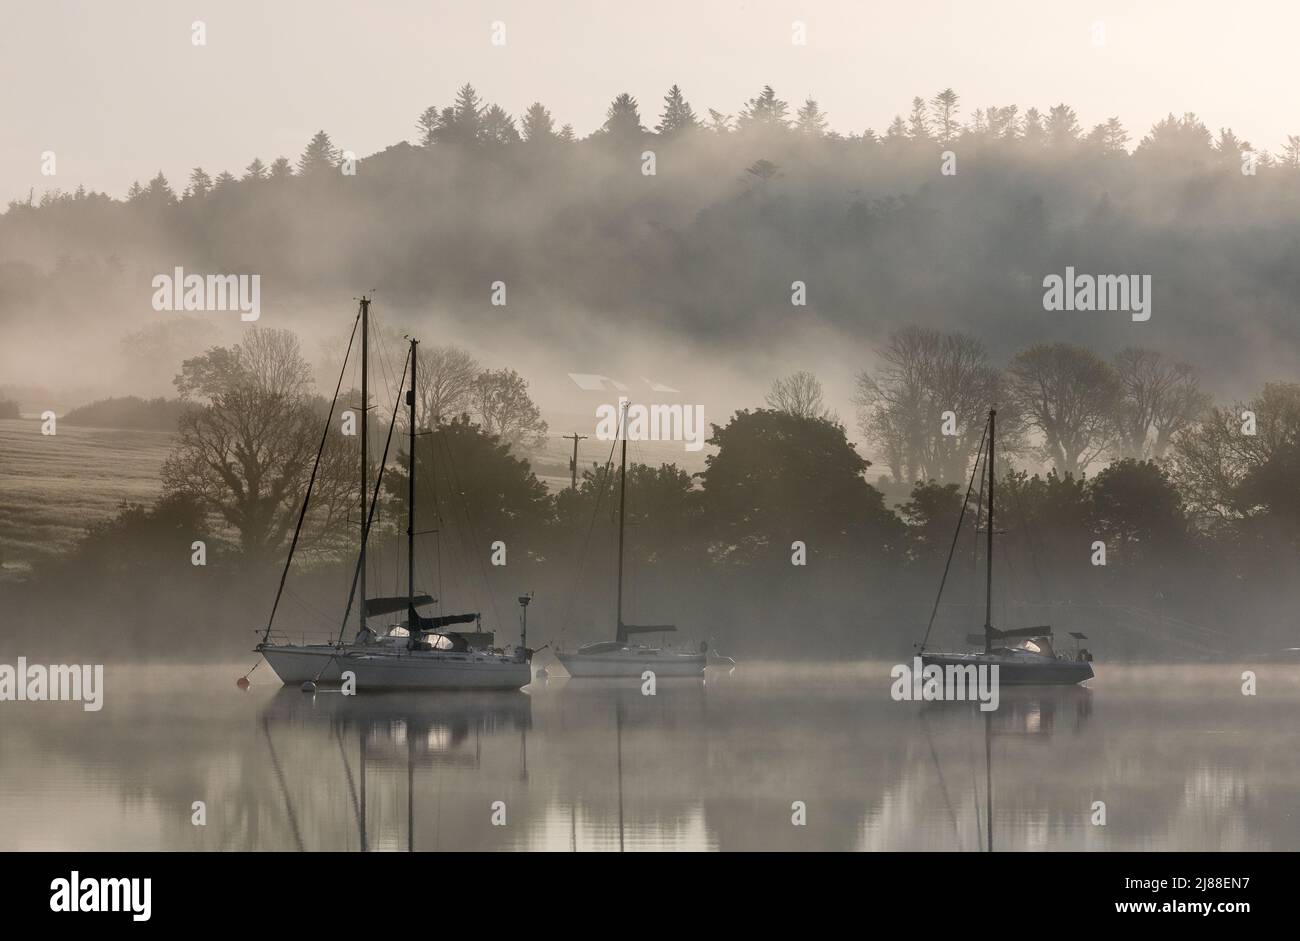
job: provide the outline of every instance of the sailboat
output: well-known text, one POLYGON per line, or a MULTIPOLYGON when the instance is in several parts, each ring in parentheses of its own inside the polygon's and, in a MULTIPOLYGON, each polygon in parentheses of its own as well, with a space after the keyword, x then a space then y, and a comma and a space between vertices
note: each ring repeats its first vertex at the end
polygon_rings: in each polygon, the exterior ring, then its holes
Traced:
MULTIPOLYGON (((404 689, 518 689, 530 683, 532 650, 528 649, 525 626, 519 645, 510 649, 495 648, 493 632, 456 632, 447 628, 462 624, 481 624, 479 613, 427 617, 416 610, 436 600, 415 590, 416 381, 418 340, 409 339, 409 354, 399 390, 406 385, 409 425, 407 533, 407 592, 406 596, 367 598, 365 580, 366 549, 397 413, 395 409, 368 512, 366 506, 368 451, 367 439, 369 298, 362 297, 358 315, 362 337, 361 359, 363 414, 361 425, 361 476, 362 528, 359 554, 343 622, 336 643, 308 644, 276 643, 271 640, 271 628, 311 495, 309 483, 270 619, 257 650, 285 684, 301 684, 305 691, 313 691, 318 683, 338 683, 353 679, 357 691, 404 689), (346 643, 342 639, 359 583, 359 628, 353 641, 346 643), (373 629, 368 619, 406 611, 406 620, 373 629)), ((332 402, 326 426, 327 435, 335 406, 332 402)))
MULTIPOLYGON (((994 513, 996 410, 990 410, 985 430, 986 446, 981 446, 975 460, 975 470, 979 467, 980 458, 984 457, 988 491, 986 574, 986 614, 982 635, 967 635, 968 643, 982 644, 984 650, 971 652, 929 652, 925 649, 934 620, 933 612, 920 649, 922 665, 940 667, 999 666, 999 682, 1005 684, 1073 685, 1093 678, 1092 655, 1081 649, 1073 659, 1056 653, 1053 647, 1051 626, 1037 626, 1002 630, 992 626, 993 563, 994 553, 994 513)), ((953 544, 955 548, 966 504, 964 500, 953 544)), ((935 613, 940 601, 936 598, 935 613)), ((950 551, 948 565, 953 560, 950 551)))
POLYGON ((708 658, 707 643, 694 651, 630 642, 633 635, 676 632, 676 625, 634 625, 623 622, 623 587, 627 464, 626 403, 621 424, 621 458, 617 571, 616 639, 582 645, 569 654, 558 648, 555 654, 572 678, 601 677, 640 678, 644 672, 649 671, 658 677, 703 676, 708 658))

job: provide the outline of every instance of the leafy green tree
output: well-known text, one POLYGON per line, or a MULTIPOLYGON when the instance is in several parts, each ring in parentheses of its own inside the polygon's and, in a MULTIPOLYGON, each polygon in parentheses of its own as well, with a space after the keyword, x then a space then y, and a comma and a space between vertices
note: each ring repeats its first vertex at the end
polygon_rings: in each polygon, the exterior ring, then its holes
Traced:
POLYGON ((954 531, 961 512, 963 493, 959 483, 942 484, 932 481, 915 483, 911 492, 909 501, 899 507, 899 513, 906 526, 906 542, 908 558, 930 566, 944 564, 950 550, 954 531))
POLYGON ((881 558, 898 550, 902 527, 896 516, 885 508, 882 494, 866 482, 865 472, 869 465, 847 440, 843 426, 833 422, 796 416, 774 410, 738 411, 724 428, 714 425, 709 443, 718 449, 706 459, 707 469, 703 474, 705 522, 714 557, 725 562, 788 564, 793 540, 805 542, 809 559, 881 558))
MULTIPOLYGON (((519 538, 538 533, 551 517, 551 501, 544 484, 535 477, 526 460, 514 456, 508 443, 471 421, 466 415, 430 428, 416 439, 416 531, 440 530, 442 546, 448 550, 473 546, 472 550, 456 554, 470 555, 472 566, 476 567, 479 551, 496 539, 504 539, 511 548, 528 545, 529 539, 519 538)), ((383 511, 384 518, 400 520, 399 529, 404 529, 407 510, 408 479, 405 454, 385 470, 383 487, 387 499, 383 511)))

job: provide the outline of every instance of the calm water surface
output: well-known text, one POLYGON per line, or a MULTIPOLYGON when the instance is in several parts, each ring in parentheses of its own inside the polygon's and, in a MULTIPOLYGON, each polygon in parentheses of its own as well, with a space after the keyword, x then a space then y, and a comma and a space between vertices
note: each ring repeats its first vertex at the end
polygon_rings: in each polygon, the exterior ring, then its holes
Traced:
POLYGON ((1123 667, 1101 664, 1091 688, 1002 690, 1001 708, 987 719, 974 705, 895 703, 889 697, 888 663, 831 665, 753 663, 701 681, 662 681, 651 698, 633 681, 548 681, 519 694, 307 694, 280 687, 264 665, 245 694, 233 682, 248 664, 210 667, 107 666, 104 709, 90 714, 75 703, 0 703, 0 849, 7 850, 669 850, 988 850, 1021 850, 1300 850, 1300 667, 1259 668, 1259 695, 1241 695, 1241 666, 1123 667), (807 826, 791 825, 793 801, 806 804, 807 826), (206 802, 207 826, 192 825, 194 801, 206 802), (1105 802, 1106 826, 1091 824, 1095 801, 1105 802), (505 802, 505 826, 491 823, 496 801, 505 802))

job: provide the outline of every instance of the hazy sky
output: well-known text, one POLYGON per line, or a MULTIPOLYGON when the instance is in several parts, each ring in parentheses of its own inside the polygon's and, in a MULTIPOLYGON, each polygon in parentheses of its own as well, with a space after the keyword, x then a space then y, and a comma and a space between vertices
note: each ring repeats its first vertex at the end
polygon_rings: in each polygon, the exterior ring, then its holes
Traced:
POLYGON ((1214 131, 1227 125, 1257 147, 1278 151, 1289 133, 1300 133, 1300 117, 1282 104, 1292 88, 1300 5, 1290 0, 1237 4, 1213 0, 947 0, 943 2, 776 0, 741 2, 517 2, 326 2, 315 0, 76 2, 72 0, 6 0, 0 43, 0 198, 25 197, 30 187, 93 188, 121 197, 133 179, 146 180, 161 168, 179 191, 191 167, 241 172, 253 158, 297 157, 312 133, 323 126, 339 145, 362 156, 414 134, 414 119, 428 104, 447 105, 465 80, 516 116, 537 99, 582 136, 600 124, 609 100, 624 89, 639 98, 648 127, 655 123, 666 87, 678 82, 699 114, 711 107, 733 114, 767 82, 792 103, 814 95, 841 133, 884 128, 912 99, 952 85, 962 96, 961 118, 988 104, 1048 107, 1063 100, 1075 108, 1085 128, 1118 114, 1136 141, 1163 114, 1195 110, 1214 131), (41 176, 41 153, 57 154, 57 177, 41 176), (790 41, 794 20, 807 23, 807 46, 790 41), (191 44, 191 23, 206 24, 207 46, 191 44), (493 21, 506 24, 505 47, 490 44, 493 21), (1093 44, 1096 23, 1104 24, 1104 45, 1093 44))

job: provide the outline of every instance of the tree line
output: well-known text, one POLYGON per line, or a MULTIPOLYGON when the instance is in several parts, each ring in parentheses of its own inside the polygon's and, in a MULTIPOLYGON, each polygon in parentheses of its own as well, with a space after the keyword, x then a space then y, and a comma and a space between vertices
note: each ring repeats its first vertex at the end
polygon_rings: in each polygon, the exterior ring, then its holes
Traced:
MULTIPOLYGON (((768 84, 733 114, 709 108, 706 116, 698 115, 676 83, 665 93, 657 123, 647 128, 638 100, 626 91, 616 96, 607 108, 604 122, 583 140, 627 144, 706 133, 714 135, 768 136, 786 134, 869 147, 953 146, 1013 142, 1031 147, 1088 152, 1240 169, 1243 154, 1255 154, 1258 167, 1300 170, 1300 135, 1289 135, 1280 153, 1257 150, 1226 126, 1214 134, 1194 113, 1170 114, 1153 125, 1130 152, 1131 137, 1117 115, 1085 129, 1073 108, 1064 103, 1042 110, 1011 105, 976 107, 963 122, 960 95, 948 87, 928 98, 914 96, 906 118, 898 113, 880 135, 871 128, 845 134, 830 128, 828 116, 811 96, 795 109, 768 84)), ((538 100, 516 118, 498 104, 485 102, 471 83, 460 86, 451 105, 425 107, 415 122, 417 146, 477 149, 516 145, 570 144, 580 140, 571 124, 558 125, 551 111, 538 100)), ((135 180, 126 192, 126 203, 159 207, 224 192, 237 183, 281 182, 293 177, 312 178, 337 171, 344 154, 323 128, 313 136, 295 162, 282 155, 268 163, 257 157, 237 176, 226 169, 214 175, 196 166, 179 194, 162 171, 144 184, 135 180)), ((40 207, 109 199, 106 195, 78 188, 71 192, 50 188, 41 196, 40 207)), ((769 178, 776 166, 760 160, 747 170, 759 179, 769 178)), ((12 200, 10 210, 30 207, 30 203, 12 200)))
MULTIPOLYGON (((742 409, 712 429, 706 469, 695 476, 671 464, 630 463, 627 510, 628 600, 637 617, 664 620, 754 654, 797 647, 813 652, 882 652, 914 639, 948 557, 977 437, 964 457, 932 453, 951 389, 973 397, 956 439, 969 442, 981 423, 979 396, 992 391, 1016 402, 1014 370, 988 372, 971 337, 899 334, 880 352, 888 370, 860 379, 873 390, 862 420, 907 442, 900 499, 868 481, 868 463, 824 404, 819 380, 809 372, 777 379, 764 408, 742 409), (904 396, 897 351, 914 351, 908 376, 914 395, 904 396)), ((1167 408, 1161 393, 1125 391, 1123 368, 1142 362, 1139 374, 1195 381, 1139 350, 1104 365, 1118 387, 1108 430, 1112 461, 1092 477, 1060 466, 1040 474, 1018 466, 1037 430, 1027 405, 999 464, 1000 618, 1014 619, 1043 606, 1071 618, 1148 617, 1216 632, 1215 650, 1234 653, 1284 643, 1300 550, 1300 384, 1272 383, 1246 402, 1203 406, 1170 433, 1162 455, 1154 415, 1167 408), (1148 421, 1145 435, 1135 433, 1139 404, 1148 421)), ((175 645, 225 643, 232 620, 250 629, 264 614, 311 476, 326 412, 292 333, 258 328, 235 348, 216 348, 185 362, 175 381, 187 404, 155 506, 125 506, 118 519, 93 527, 70 556, 41 565, 26 588, 32 609, 76 609, 93 599, 98 619, 122 617, 122 643, 175 645), (73 598, 49 590, 71 578, 86 590, 73 598), (206 542, 205 566, 194 567, 193 540, 206 542)), ((463 351, 431 348, 422 367, 416 532, 423 534, 419 586, 464 609, 487 611, 501 631, 511 630, 511 598, 535 588, 551 607, 540 631, 602 637, 611 616, 619 468, 613 461, 585 468, 578 488, 549 493, 512 442, 464 409, 478 376, 463 351), (487 562, 498 544, 508 552, 505 566, 487 562)), ((337 412, 326 433, 285 617, 288 626, 334 629, 354 564, 360 522, 357 439, 344 434, 337 412)), ((378 416, 371 473, 386 466, 372 538, 373 592, 403 593, 407 487, 404 435, 392 439, 378 416)), ((966 604, 942 622, 955 630, 973 615, 983 584, 974 541, 963 542, 946 596, 966 604)), ((1113 649, 1153 653, 1167 640, 1131 625, 1111 638, 1113 649)), ((982 488, 965 512, 984 514, 982 488)))

